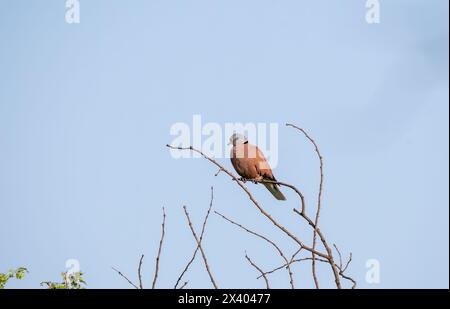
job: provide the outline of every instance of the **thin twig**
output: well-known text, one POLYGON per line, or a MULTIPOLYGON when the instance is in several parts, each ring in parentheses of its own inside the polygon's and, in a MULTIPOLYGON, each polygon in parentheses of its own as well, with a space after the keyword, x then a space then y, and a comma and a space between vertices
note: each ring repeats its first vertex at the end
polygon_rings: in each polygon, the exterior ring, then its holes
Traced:
POLYGON ((343 278, 348 280, 352 282, 352 289, 355 289, 357 284, 357 283, 354 279, 349 276, 345 275, 345 272, 347 269, 352 260, 352 253, 349 254, 349 258, 345 266, 343 266, 342 257, 341 253, 338 247, 334 244, 333 244, 338 254, 340 262, 339 269, 339 275, 343 278))
MULTIPOLYGON (((273 273, 277 271, 285 268, 289 265, 293 265, 292 264, 304 261, 312 260, 312 257, 308 257, 304 258, 296 259, 291 260, 288 264, 284 264, 264 273, 267 274, 265 275, 273 273)), ((325 263, 329 263, 328 259, 316 258, 316 261, 319 261, 325 263)), ((263 276, 260 276, 256 278, 258 279, 262 277, 263 276)))
POLYGON ((210 278, 212 284, 216 289, 218 288, 216 283, 213 277, 207 260, 206 255, 204 251, 200 241, 196 234, 186 206, 183 206, 184 211, 187 219, 188 220, 188 224, 195 239, 203 258, 205 266, 206 269, 210 278))
MULTIPOLYGON (((302 132, 306 137, 313 145, 319 159, 320 167, 320 178, 318 198, 317 204, 317 208, 314 222, 316 227, 318 227, 318 222, 320 214, 321 208, 321 200, 323 189, 323 181, 324 177, 323 168, 323 158, 321 154, 318 146, 313 138, 303 129, 295 125, 291 124, 286 124, 287 126, 292 127, 302 132)), ((312 253, 312 271, 315 284, 316 288, 319 288, 319 282, 317 278, 316 269, 315 259, 315 255, 316 254, 312 253)), ((318 230, 314 229, 313 238, 313 243, 312 248, 315 249, 316 247, 317 231, 318 230)))
POLYGON ((266 284, 266 288, 269 289, 270 289, 270 287, 268 279, 264 271, 259 267, 248 257, 247 253, 245 253, 245 257, 251 265, 261 273, 261 275, 264 279, 266 284))
POLYGON ((166 216, 165 209, 164 207, 162 208, 163 212, 163 218, 161 230, 162 230, 161 235, 161 239, 160 239, 158 251, 155 264, 155 272, 153 281, 152 285, 152 289, 155 289, 157 279, 159 271, 159 264, 161 252, 165 234, 165 224, 166 216))
POLYGON ((290 261, 292 262, 295 258, 302 250, 303 248, 300 247, 291 257, 290 261))
MULTIPOLYGON (((342 265, 342 258, 340 257, 340 265, 336 265, 336 266, 339 270, 339 275, 343 278, 352 282, 352 289, 356 288, 357 283, 354 279, 349 276, 345 275, 345 272, 347 269, 352 260, 352 253, 350 253, 349 259, 344 267, 340 266, 342 265)), ((297 259, 293 259, 295 256, 299 251, 297 251, 293 256, 289 264, 291 264, 296 263, 304 261, 312 260, 312 257, 309 257, 297 259)), ((287 263, 277 267, 269 271, 265 271, 265 275, 271 274, 277 271, 287 267, 287 263)), ((321 262, 330 264, 329 260, 315 257, 315 260, 321 262)), ((340 252, 338 248, 334 245, 338 253, 339 256, 340 252)), ((262 276, 261 275, 256 278, 258 279, 262 278, 262 276)))
MULTIPOLYGON (((317 233, 322 242, 322 243, 325 248, 327 252, 327 256, 326 257, 329 261, 329 263, 331 267, 335 278, 335 282, 338 289, 342 288, 341 287, 338 268, 335 263, 334 260, 332 251, 329 245, 328 244, 326 239, 319 228, 315 226, 314 222, 304 213, 301 212, 294 208, 293 211, 305 219, 308 223, 317 233)), ((310 252, 314 252, 316 251, 312 251, 310 252)))
POLYGON ((352 282, 352 287, 350 288, 355 289, 357 285, 357 282, 352 278, 346 275, 342 272, 340 272, 341 277, 352 282))
POLYGON ((185 281, 181 287, 178 289, 183 289, 187 286, 188 282, 189 281, 185 281))
POLYGON ((348 261, 347 262, 344 268, 343 267, 343 271, 344 273, 347 269, 352 260, 352 253, 350 252, 348 261))
POLYGON ((131 285, 135 288, 138 289, 140 288, 137 286, 129 279, 121 272, 113 267, 110 267, 115 271, 122 277, 131 285))
POLYGON ((138 269, 138 273, 139 285, 140 289, 143 289, 142 277, 141 270, 142 265, 144 256, 144 254, 142 254, 140 259, 138 269))
MULTIPOLYGON (((214 195, 214 191, 212 186, 211 188, 211 195, 210 204, 204 220, 203 223, 202 230, 201 232, 199 241, 202 242, 204 235, 206 227, 207 220, 208 220, 211 209, 213 205, 214 195)), ((199 245, 198 244, 191 258, 178 278, 176 283, 174 287, 174 289, 176 289, 179 283, 195 259, 197 253, 199 249, 199 245)))
POLYGON ((341 253, 336 244, 333 244, 333 245, 337 252, 339 257, 339 267, 341 270, 343 266, 343 262, 341 253))
POLYGON ((222 214, 216 211, 214 211, 215 213, 227 221, 234 225, 239 227, 247 232, 260 238, 264 240, 270 244, 277 250, 280 255, 285 261, 289 275, 291 288, 294 289, 294 283, 293 274, 291 270, 289 261, 288 260, 278 245, 276 245, 273 241, 262 235, 249 229, 234 221, 228 218, 222 214))

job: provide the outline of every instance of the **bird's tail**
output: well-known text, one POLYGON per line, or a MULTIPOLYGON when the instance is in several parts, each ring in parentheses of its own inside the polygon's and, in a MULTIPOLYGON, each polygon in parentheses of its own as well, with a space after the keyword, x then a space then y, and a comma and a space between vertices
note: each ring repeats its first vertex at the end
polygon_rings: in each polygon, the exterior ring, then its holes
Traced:
POLYGON ((286 200, 286 198, 280 190, 278 185, 273 183, 263 183, 263 184, 272 194, 277 200, 286 200))

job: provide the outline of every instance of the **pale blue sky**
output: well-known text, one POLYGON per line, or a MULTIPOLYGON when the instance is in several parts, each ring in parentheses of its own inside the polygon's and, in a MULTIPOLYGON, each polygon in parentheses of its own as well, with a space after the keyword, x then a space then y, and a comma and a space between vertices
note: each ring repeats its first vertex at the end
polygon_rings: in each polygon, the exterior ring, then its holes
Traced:
MULTIPOLYGON (((449 288, 448 98, 448 0, 381 0, 381 24, 371 26, 365 22, 365 1, 171 0, 81 1, 81 24, 65 24, 65 0, 0 0, 0 271, 23 265, 32 271, 24 281, 11 283, 10 287, 37 287, 42 280, 57 280, 67 259, 79 259, 90 288, 121 288, 129 285, 110 269, 112 265, 134 278, 139 256, 146 253, 144 284, 151 286, 154 259, 160 235, 161 206, 167 209, 167 236, 162 255, 159 286, 171 288, 195 247, 181 208, 186 203, 198 229, 209 202, 209 186, 215 186, 215 209, 279 241, 288 252, 295 251, 292 242, 273 229, 247 200, 244 194, 223 175, 213 177, 217 169, 200 159, 173 160, 164 145, 172 140, 168 130, 174 122, 192 122, 192 114, 201 114, 204 122, 280 122, 279 163, 274 172, 280 180, 301 186, 312 208, 317 191, 318 165, 313 149, 296 131, 284 127, 284 122, 293 122, 307 129, 318 141, 325 159, 325 186, 321 224, 323 232, 347 254, 351 250, 355 259, 349 270, 363 288, 449 288), (381 284, 370 284, 364 281, 368 259, 379 259, 381 267, 381 284)), ((264 287, 244 258, 244 250, 265 270, 282 262, 272 248, 212 215, 205 240, 205 249, 218 285, 225 288, 264 287)), ((278 203, 260 186, 249 185, 258 199, 277 218, 309 242, 312 233, 291 214, 296 196, 284 189, 289 202, 278 203)), ((190 287, 211 287, 199 258, 186 276, 190 287)), ((294 267, 298 287, 312 287, 309 263, 294 267)), ((322 287, 333 287, 328 265, 318 266, 322 287)), ((283 271, 271 277, 273 287, 288 287, 287 274, 283 271)), ((220 161, 231 168, 228 159, 220 161)))

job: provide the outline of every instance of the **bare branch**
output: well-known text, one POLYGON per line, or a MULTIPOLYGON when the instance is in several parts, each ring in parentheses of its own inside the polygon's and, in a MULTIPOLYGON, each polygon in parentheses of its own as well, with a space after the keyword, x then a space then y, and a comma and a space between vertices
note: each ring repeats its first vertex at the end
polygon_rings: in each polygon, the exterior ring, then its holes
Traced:
POLYGON ((352 287, 350 288, 355 289, 357 285, 357 282, 352 278, 346 275, 342 272, 340 272, 341 277, 352 282, 352 287))
POLYGON ((187 286, 188 282, 189 281, 185 281, 181 287, 178 289, 183 289, 187 286))
MULTIPOLYGON (((343 278, 352 282, 352 289, 356 288, 357 283, 354 279, 349 276, 345 275, 345 272, 347 269, 352 260, 352 254, 350 253, 349 259, 344 267, 342 267, 343 264, 339 249, 338 249, 336 245, 334 245, 338 253, 340 262, 340 265, 336 265, 336 266, 339 270, 339 275, 343 278)), ((312 262, 312 257, 301 258, 299 259, 294 259, 294 257, 298 254, 300 250, 298 250, 292 257, 290 262, 288 263, 290 264, 311 260, 312 262)), ((277 267, 269 271, 267 271, 263 274, 267 275, 271 274, 277 271, 287 267, 287 263, 277 267)), ((315 260, 321 262, 330 264, 329 260, 315 257, 315 260)), ((258 279, 262 278, 262 274, 256 278, 258 279)))
POLYGON ((159 271, 159 264, 161 252, 165 234, 165 224, 166 216, 165 209, 164 207, 162 208, 163 212, 163 218, 162 225, 161 230, 162 228, 161 238, 159 243, 159 247, 156 259, 155 266, 155 272, 153 281, 152 285, 152 289, 154 289, 155 288, 158 275, 159 271))
POLYGON ((130 280, 121 272, 113 267, 110 267, 115 271, 123 278, 131 285, 135 288, 138 289, 140 288, 137 286, 130 280))
POLYGON ((347 269, 352 260, 352 253, 349 254, 349 258, 345 266, 343 266, 343 261, 341 253, 338 247, 334 244, 333 244, 338 254, 340 262, 339 269, 339 275, 343 278, 352 282, 352 289, 355 289, 357 284, 355 280, 349 276, 345 275, 345 272, 347 269))
MULTIPOLYGON (((204 220, 203 223, 202 230, 200 236, 199 242, 201 243, 203 239, 206 227, 206 224, 212 207, 214 198, 214 191, 212 186, 211 188, 211 195, 210 204, 204 220)), ((200 247, 198 244, 197 246, 193 254, 193 255, 178 278, 176 283, 174 287, 174 289, 176 289, 179 283, 195 259, 197 253, 200 247)))
POLYGON ((233 224, 234 225, 239 227, 247 232, 260 238, 264 240, 270 244, 277 250, 281 257, 285 260, 290 279, 290 284, 292 289, 294 289, 294 285, 293 274, 291 270, 289 261, 288 260, 285 256, 281 249, 271 240, 264 236, 247 228, 236 222, 228 218, 222 214, 216 211, 214 211, 215 213, 227 221, 233 224))
MULTIPOLYGON (((327 254, 326 258, 329 260, 335 279, 336 286, 340 289, 341 285, 339 277, 339 273, 338 268, 335 263, 334 260, 332 251, 326 240, 326 239, 318 227, 316 227, 314 223, 305 213, 301 213, 301 212, 294 208, 293 211, 305 219, 312 228, 316 231, 320 238, 324 247, 326 248, 327 254)), ((313 252, 315 251, 310 251, 313 252)))
POLYGON ((266 288, 269 289, 270 289, 270 287, 268 279, 266 275, 262 269, 255 264, 248 256, 246 252, 245 255, 245 257, 251 265, 261 273, 261 275, 264 279, 266 284, 266 288))
POLYGON ((320 163, 321 178, 318 197, 318 206, 314 222, 307 216, 306 211, 304 195, 294 186, 282 182, 263 180, 251 180, 252 182, 259 183, 274 183, 279 185, 288 187, 293 190, 299 195, 301 202, 301 210, 294 209, 295 212, 305 219, 308 224, 314 229, 313 243, 312 248, 306 245, 294 234, 288 230, 278 222, 266 211, 262 207, 253 196, 245 184, 246 180, 244 179, 240 179, 228 170, 222 165, 210 157, 206 155, 200 150, 191 147, 175 147, 170 145, 166 145, 169 149, 188 150, 199 154, 219 168, 219 172, 223 172, 229 176, 247 195, 250 200, 267 219, 285 234, 297 243, 300 247, 296 254, 291 258, 291 262, 286 262, 285 267, 289 266, 298 252, 303 249, 310 252, 312 254, 313 268, 313 276, 317 288, 319 287, 316 274, 315 263, 317 257, 321 259, 321 261, 326 260, 330 266, 332 270, 337 288, 341 288, 340 276, 341 277, 345 278, 342 273, 342 269, 334 262, 333 253, 324 236, 321 232, 317 224, 320 215, 321 199, 323 188, 323 160, 318 147, 314 140, 302 129, 296 126, 290 124, 286 124, 303 132, 308 139, 312 142, 318 155, 320 163), (326 253, 321 252, 316 249, 316 239, 318 235, 326 251, 326 253))
POLYGON ((347 269, 352 260, 352 253, 350 252, 348 261, 347 262, 343 269, 343 271, 344 273, 347 269))
MULTIPOLYGON (((289 265, 293 265, 292 264, 304 261, 312 260, 312 257, 308 257, 304 258, 296 259, 291 260, 288 264, 284 264, 273 269, 264 273, 267 275, 273 273, 277 271, 285 268, 289 265)), ((319 261, 325 263, 329 263, 328 259, 316 258, 316 261, 319 261)), ((263 276, 260 276, 256 278, 258 279, 262 277, 263 276)))
MULTIPOLYGON (((194 148, 192 146, 188 147, 175 147, 170 145, 166 145, 169 149, 188 150, 195 152, 199 154, 212 163, 218 167, 222 169, 222 171, 232 178, 244 191, 252 202, 265 217, 270 221, 278 228, 282 231, 299 245, 299 246, 308 251, 313 252, 317 255, 327 259, 329 257, 324 253, 314 250, 310 247, 304 244, 301 240, 279 223, 267 212, 263 209, 253 196, 247 187, 232 173, 227 170, 223 166, 213 159, 206 155, 201 151, 194 148)), ((298 189, 297 192, 301 192, 298 189)))
POLYGON ((267 183, 274 184, 290 188, 291 189, 300 197, 301 205, 301 210, 304 214, 306 210, 306 205, 305 198, 302 192, 294 186, 283 182, 270 180, 262 179, 238 179, 241 181, 245 183, 245 182, 250 181, 256 183, 263 183, 261 184, 267 183))
MULTIPOLYGON (((319 159, 320 165, 320 178, 319 189, 316 214, 314 223, 317 228, 321 209, 321 200, 323 189, 323 181, 324 177, 323 168, 323 158, 321 154, 318 146, 313 138, 303 129, 295 125, 291 124, 286 124, 287 126, 292 127, 302 132, 306 137, 313 145, 319 159)), ((316 254, 312 253, 312 271, 315 284, 317 289, 319 287, 319 283, 317 277, 315 263, 315 255, 316 254)), ((313 243, 312 248, 315 249, 316 247, 317 232, 315 228, 314 230, 313 239, 313 243)))
POLYGON ((343 265, 343 263, 342 256, 340 251, 336 245, 337 244, 333 244, 333 245, 337 252, 339 257, 339 268, 342 269, 343 265))
POLYGON ((200 250, 203 258, 206 269, 210 278, 212 284, 216 289, 218 288, 210 270, 209 265, 207 260, 206 255, 203 249, 200 241, 196 234, 194 229, 186 206, 183 206, 184 211, 187 219, 188 220, 188 224, 200 250))

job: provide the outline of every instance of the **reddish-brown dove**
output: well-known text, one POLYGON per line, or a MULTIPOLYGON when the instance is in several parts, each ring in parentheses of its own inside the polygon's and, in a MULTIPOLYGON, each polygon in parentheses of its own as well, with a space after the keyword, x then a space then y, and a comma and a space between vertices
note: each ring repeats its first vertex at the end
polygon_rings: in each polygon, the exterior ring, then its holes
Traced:
MULTIPOLYGON (((249 180, 265 180, 276 181, 271 169, 266 159, 257 146, 248 143, 248 141, 242 134, 235 133, 230 137, 230 142, 233 146, 231 150, 231 155, 230 155, 232 164, 237 173, 244 179, 249 180)), ((286 200, 285 196, 281 192, 278 185, 273 183, 262 183, 272 194, 277 200, 286 200)))

